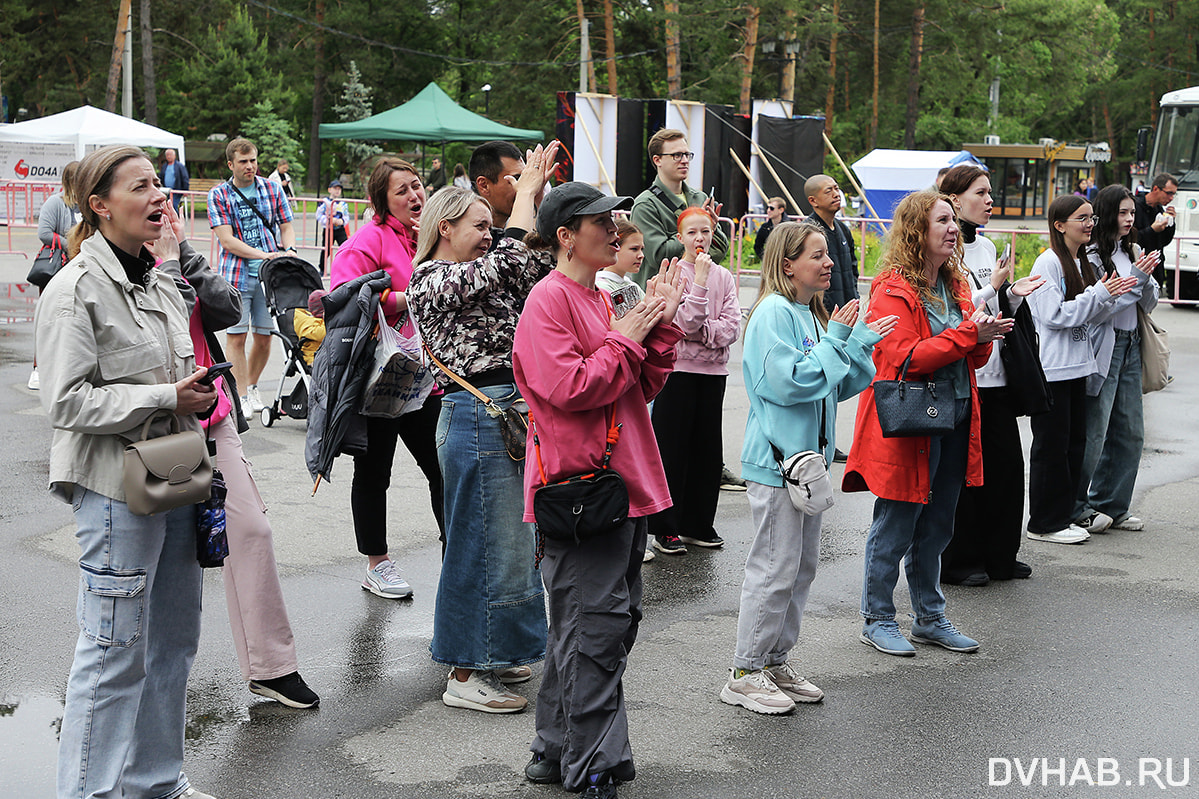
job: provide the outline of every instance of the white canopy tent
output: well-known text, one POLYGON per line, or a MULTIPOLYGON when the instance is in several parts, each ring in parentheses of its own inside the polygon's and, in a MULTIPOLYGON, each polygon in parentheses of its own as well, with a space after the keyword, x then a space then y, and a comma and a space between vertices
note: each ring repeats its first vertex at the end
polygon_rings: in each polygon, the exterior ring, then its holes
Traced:
POLYGON ((141 122, 86 105, 63 113, 8 125, 0 125, 0 218, 30 221, 48 193, 53 193, 61 179, 62 169, 71 161, 80 159, 93 150, 109 144, 130 144, 136 146, 176 149, 180 161, 185 161, 184 137, 141 122))
POLYGON ((144 123, 86 105, 69 111, 23 122, 0 126, 0 142, 39 144, 57 143, 74 145, 73 158, 81 158, 92 149, 111 144, 128 144, 161 148, 175 148, 181 160, 185 160, 184 137, 144 123))

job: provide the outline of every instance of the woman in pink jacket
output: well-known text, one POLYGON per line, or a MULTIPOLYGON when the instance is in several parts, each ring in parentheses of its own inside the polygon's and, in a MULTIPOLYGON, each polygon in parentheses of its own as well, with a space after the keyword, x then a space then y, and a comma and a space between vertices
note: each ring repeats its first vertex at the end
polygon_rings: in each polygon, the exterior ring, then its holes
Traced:
POLYGON ((525 521, 534 522, 533 495, 543 481, 555 482, 599 468, 611 420, 622 426, 611 452, 611 467, 623 477, 629 493, 629 519, 612 531, 577 543, 543 537, 542 576, 548 599, 549 627, 544 674, 536 705, 536 734, 525 776, 537 783, 559 782, 589 799, 613 799, 617 782, 634 778, 621 680, 641 617, 641 565, 647 536, 646 517, 672 504, 646 405, 663 387, 675 360, 675 346, 684 333, 672 324, 682 296, 677 263, 650 282, 646 298, 620 319, 614 319, 606 292, 595 289, 595 273, 615 263, 620 244, 611 210, 631 206, 631 197, 609 197, 584 183, 568 183, 549 191, 538 212, 532 246, 549 246, 557 267, 530 292, 514 336, 513 363, 516 383, 530 406, 536 435, 530 435, 525 480, 525 521))
MULTIPOLYGON (((440 392, 435 391, 421 409, 394 419, 367 417, 367 451, 354 457, 351 503, 358 550, 368 558, 368 569, 361 587, 381 597, 395 599, 411 597, 413 591, 392 560, 387 545, 386 496, 398 437, 403 442, 428 480, 431 503, 440 532, 439 539, 444 542, 442 478, 436 453, 435 432, 440 409, 440 392)), ((410 337, 414 333, 411 321, 407 319, 406 291, 413 269, 412 257, 415 250, 416 230, 425 201, 425 190, 413 165, 398 158, 385 156, 378 161, 368 181, 368 194, 374 213, 371 222, 363 225, 340 247, 331 268, 331 288, 382 268, 392 277, 391 291, 381 302, 388 322, 410 337)))

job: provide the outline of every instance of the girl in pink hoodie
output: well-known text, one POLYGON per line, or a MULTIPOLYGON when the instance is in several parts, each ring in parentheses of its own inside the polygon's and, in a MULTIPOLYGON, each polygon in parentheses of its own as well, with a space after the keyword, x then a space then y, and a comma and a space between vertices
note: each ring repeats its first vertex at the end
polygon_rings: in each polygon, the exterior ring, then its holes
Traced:
POLYGON ((724 544, 714 527, 723 462, 722 409, 728 370, 729 348, 739 335, 741 315, 736 280, 728 270, 716 264, 706 252, 711 244, 715 222, 703 208, 691 207, 679 214, 678 237, 686 249, 679 265, 685 295, 674 322, 686 335, 678 344, 675 369, 654 403, 652 415, 654 429, 674 506, 651 517, 649 527, 655 549, 667 555, 681 555, 687 552, 685 543, 714 549, 724 544))

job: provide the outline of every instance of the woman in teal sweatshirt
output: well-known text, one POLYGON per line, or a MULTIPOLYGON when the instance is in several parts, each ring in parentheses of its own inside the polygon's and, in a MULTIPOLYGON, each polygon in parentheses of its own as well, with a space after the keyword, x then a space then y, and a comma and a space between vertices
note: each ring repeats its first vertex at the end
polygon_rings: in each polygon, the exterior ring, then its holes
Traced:
POLYGON ((769 715, 790 712, 797 702, 819 702, 824 693, 788 664, 788 654, 798 639, 800 620, 818 562, 821 514, 807 515, 792 505, 773 452, 776 447, 785 459, 801 451, 821 449, 827 463, 832 461, 837 403, 861 392, 873 380, 872 348, 896 326, 897 317, 889 316, 868 324, 859 320, 856 298, 829 315, 821 300, 833 267, 823 232, 811 224, 788 222, 775 227, 765 249, 759 295, 746 326, 742 369, 750 403, 742 454, 742 466, 756 531, 748 556, 742 592, 734 666, 720 695, 724 702, 769 715))

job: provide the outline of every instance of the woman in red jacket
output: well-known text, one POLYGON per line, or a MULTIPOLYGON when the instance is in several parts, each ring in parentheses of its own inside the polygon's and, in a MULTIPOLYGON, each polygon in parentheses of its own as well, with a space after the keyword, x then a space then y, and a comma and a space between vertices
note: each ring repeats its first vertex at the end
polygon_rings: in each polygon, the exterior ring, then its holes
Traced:
POLYGON ((843 482, 843 491, 871 490, 877 497, 865 554, 865 574, 861 612, 866 621, 859 640, 889 655, 915 655, 915 649, 895 622, 894 592, 901 558, 905 563, 915 621, 910 638, 958 652, 975 652, 978 642, 960 633, 944 615, 945 599, 940 589, 940 556, 953 534, 954 513, 962 483, 977 485, 983 480, 979 425, 979 404, 974 371, 988 360, 992 342, 1010 328, 1011 323, 974 309, 969 288, 964 279, 963 252, 956 217, 946 197, 930 189, 908 195, 898 205, 879 274, 870 288, 869 319, 898 315, 898 327, 873 350, 877 380, 896 380, 910 355, 909 377, 930 377, 949 385, 955 398, 955 430, 942 436, 882 437, 872 387, 862 393, 856 418, 854 439, 843 482))

